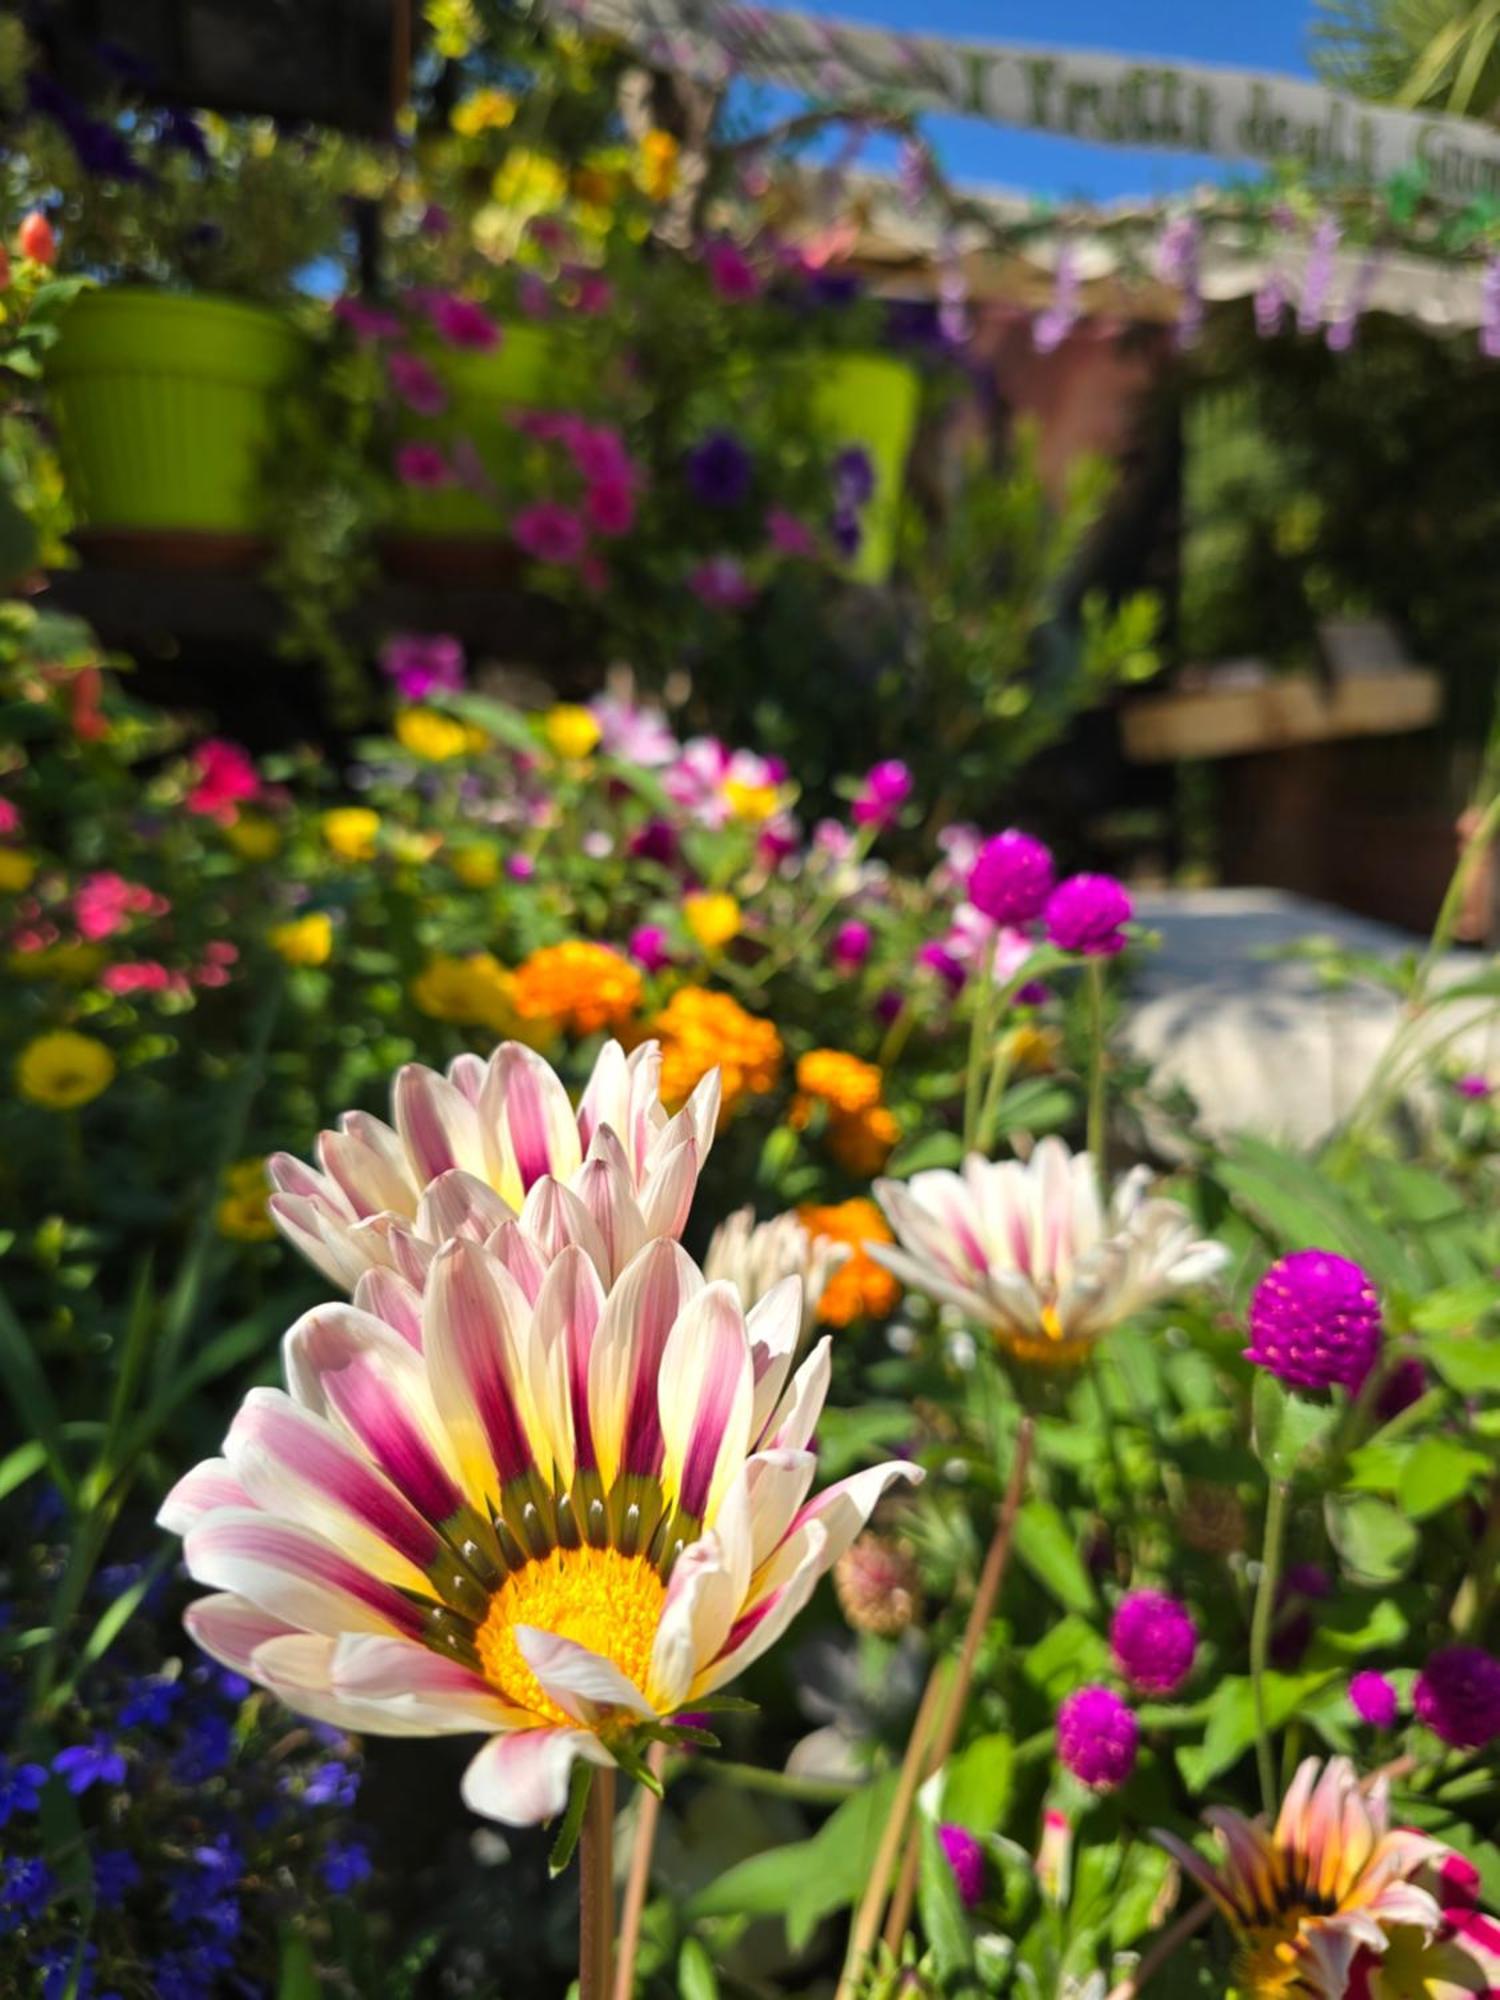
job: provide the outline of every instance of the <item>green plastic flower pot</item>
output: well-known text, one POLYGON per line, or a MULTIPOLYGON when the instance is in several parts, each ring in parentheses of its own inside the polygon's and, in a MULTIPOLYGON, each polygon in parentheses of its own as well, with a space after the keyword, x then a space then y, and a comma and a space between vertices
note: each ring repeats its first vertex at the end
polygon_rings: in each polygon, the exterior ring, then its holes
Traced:
POLYGON ((68 309, 46 363, 46 382, 64 474, 79 526, 93 532, 259 536, 271 518, 261 488, 261 468, 271 446, 277 402, 305 364, 307 345, 294 326, 273 310, 215 297, 184 296, 123 287, 82 292, 68 309))
MULTIPOLYGON (((451 462, 456 447, 474 452, 487 477, 503 492, 518 442, 511 418, 517 408, 559 409, 575 399, 576 378, 553 331, 527 322, 507 323, 498 346, 486 351, 424 347, 423 355, 447 388, 450 403, 439 416, 428 419, 405 413, 400 430, 400 439, 437 445, 451 462)), ((450 484, 434 488, 403 486, 394 526, 401 537, 496 541, 505 538, 505 524, 494 503, 461 485, 450 484)))
POLYGON ((823 357, 816 363, 811 392, 811 418, 830 455, 853 445, 864 449, 874 470, 874 491, 861 516, 863 534, 859 548, 845 572, 859 582, 877 584, 888 576, 894 557, 906 463, 916 426, 920 397, 919 379, 909 365, 880 354, 845 354, 823 357))

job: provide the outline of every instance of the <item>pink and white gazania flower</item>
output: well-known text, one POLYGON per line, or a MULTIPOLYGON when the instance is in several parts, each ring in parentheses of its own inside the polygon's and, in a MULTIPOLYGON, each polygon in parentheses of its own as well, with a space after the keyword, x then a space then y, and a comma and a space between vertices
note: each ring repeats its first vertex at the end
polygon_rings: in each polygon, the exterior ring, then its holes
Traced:
POLYGON ((1148 1172, 1137 1168, 1118 1185, 1107 1213, 1101 1203, 1093 1159, 1050 1136, 1039 1143, 1028 1162, 990 1162, 971 1154, 961 1170, 920 1171, 909 1182, 877 1181, 874 1191, 898 1239, 895 1247, 873 1245, 870 1252, 909 1287, 957 1308, 990 1330, 1017 1359, 1049 1365, 1077 1365, 1110 1329, 1158 1298, 1211 1277, 1228 1259, 1222 1246, 1195 1238, 1191 1217, 1175 1201, 1147 1198, 1148 1172))
POLYGON ((1384 1960, 1394 1931, 1411 1932, 1420 1947, 1434 1942, 1443 1924, 1439 1901, 1420 1878, 1450 1854, 1442 1843, 1411 1829, 1391 1829, 1387 1784, 1383 1777, 1362 1785, 1349 1759, 1334 1756, 1322 1768, 1315 1757, 1302 1762, 1283 1800, 1273 1831, 1227 1808, 1212 1808, 1203 1816, 1218 1834, 1224 1857, 1217 1869, 1175 1836, 1159 1831, 1156 1837, 1204 1891, 1234 1931, 1238 1947, 1235 1984, 1247 1996, 1298 1996, 1298 2000, 1346 2000, 1356 1959, 1384 1960))
POLYGON ((810 1498, 816 1463, 809 1444, 829 1382, 827 1340, 792 1374, 802 1308, 796 1280, 780 1285, 747 1314, 729 1284, 708 1282, 675 1241, 647 1243, 607 1292, 590 1257, 573 1245, 555 1257, 534 1298, 481 1244, 458 1237, 435 1252, 414 1328, 338 1302, 308 1312, 285 1338, 286 1391, 254 1389, 232 1424, 221 1456, 187 1473, 164 1503, 161 1524, 184 1535, 188 1572, 215 1592, 188 1609, 188 1630, 211 1656, 269 1688, 299 1712, 353 1731, 405 1735, 475 1732, 487 1738, 467 1769, 462 1793, 474 1811, 516 1825, 549 1818, 563 1807, 575 1759, 607 1766, 725 1685, 779 1637, 894 1479, 921 1475, 901 1462, 867 1469, 810 1498))
POLYGON ((757 1223, 752 1206, 732 1212, 716 1229, 707 1248, 703 1267, 706 1278, 729 1281, 747 1306, 754 1305, 790 1276, 801 1281, 802 1335, 807 1336, 815 1325, 819 1303, 833 1273, 853 1254, 852 1246, 824 1236, 814 1236, 794 1211, 757 1223))
POLYGON ((384 1268, 419 1286, 438 1244, 457 1235, 488 1241, 515 1269, 531 1295, 555 1252, 571 1242, 586 1248, 606 1285, 652 1237, 679 1237, 714 1136, 719 1107, 718 1072, 708 1074, 674 1118, 660 1102, 660 1047, 648 1041, 627 1057, 615 1041, 602 1048, 576 1110, 560 1080, 544 1059, 520 1043, 506 1042, 486 1060, 466 1054, 455 1059, 445 1076, 414 1063, 397 1072, 393 1090, 393 1125, 356 1110, 318 1138, 317 1169, 283 1152, 269 1159, 270 1211, 287 1238, 329 1279, 351 1292, 364 1272, 384 1268))
POLYGON ((1500 1990, 1500 1922, 1479 1907, 1480 1872, 1465 1858, 1451 1851, 1419 1872, 1416 1884, 1432 1893, 1442 1917, 1436 1934, 1429 1937, 1418 1927, 1392 1925, 1387 1949, 1378 1955, 1364 1948, 1356 1958, 1347 1990, 1347 2000, 1491 2000, 1500 1990))

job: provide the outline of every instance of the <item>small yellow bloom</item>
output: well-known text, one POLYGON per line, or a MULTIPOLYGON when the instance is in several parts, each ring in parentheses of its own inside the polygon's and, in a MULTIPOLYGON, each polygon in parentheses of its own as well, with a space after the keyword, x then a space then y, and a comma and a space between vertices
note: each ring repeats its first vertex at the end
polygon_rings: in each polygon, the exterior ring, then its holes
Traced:
POLYGON ((638 184, 650 200, 660 202, 668 200, 675 191, 677 186, 680 145, 675 135, 660 128, 652 128, 641 138, 636 171, 638 184))
POLYGON ((267 1241, 275 1236, 275 1226, 268 1208, 269 1185, 264 1159, 252 1157, 233 1164, 224 1172, 225 1192, 215 1209, 215 1222, 220 1233, 231 1240, 246 1242, 267 1241))
POLYGON ((683 905, 683 915, 686 928, 702 949, 709 952, 719 950, 740 933, 742 923, 740 906, 733 896, 722 893, 697 893, 686 896, 683 905))
POLYGON ((411 754, 425 761, 442 762, 483 749, 488 741, 482 730, 432 709, 419 707, 402 709, 395 718, 394 732, 399 743, 411 754))
POLYGON ((397 827, 389 836, 390 851, 397 860, 413 865, 420 865, 429 861, 442 845, 442 835, 434 831, 397 827))
POLYGON ((1056 1028, 1022 1022, 1005 1037, 1005 1053, 1013 1069, 1026 1074, 1042 1074, 1055 1070, 1061 1053, 1062 1037, 1056 1028))
POLYGON ((516 1004, 513 977, 487 951, 465 955, 435 954, 409 987, 414 1005, 428 1017, 464 1026, 482 1026, 497 1034, 534 1043, 537 1037, 527 1032, 516 1004))
POLYGON ((21 1096, 48 1109, 67 1110, 86 1105, 108 1088, 116 1074, 116 1060, 110 1049, 98 1039, 69 1030, 55 1030, 36 1037, 21 1051, 16 1064, 16 1085, 21 1096))
POLYGON ((491 886, 498 878, 500 870, 500 856, 498 850, 492 846, 480 843, 469 843, 453 849, 448 856, 449 864, 454 874, 463 885, 472 889, 481 889, 491 886))
POLYGON ((561 205, 567 193, 568 182, 564 169, 555 159, 529 148, 513 148, 493 178, 492 191, 495 200, 507 209, 533 215, 554 209, 561 205))
POLYGON ((833 1326, 846 1326, 859 1317, 885 1318, 894 1308, 901 1293, 898 1281, 866 1252, 867 1243, 892 1243, 893 1237, 874 1201, 858 1198, 834 1205, 803 1205, 796 1213, 812 1237, 852 1245, 854 1254, 834 1270, 825 1287, 817 1309, 819 1322, 833 1326))
POLYGON ((640 1002, 643 979, 632 962, 607 946, 576 939, 534 951, 517 969, 514 978, 515 1004, 523 1017, 551 1022, 580 1036, 621 1027, 631 1018, 640 1002))
POLYGON ((464 137, 475 137, 486 131, 506 129, 513 123, 517 108, 515 97, 494 87, 484 87, 473 92, 455 106, 450 116, 450 124, 454 132, 464 137))
POLYGON ((0 893, 21 894, 31 886, 37 871, 37 863, 34 856, 21 849, 0 847, 0 893))
POLYGON ((241 1195, 267 1194, 269 1186, 265 1160, 260 1156, 252 1156, 229 1165, 225 1171, 224 1178, 226 1187, 230 1193, 241 1195))
POLYGON ((63 941, 33 952, 12 951, 6 958, 7 969, 16 977, 31 980, 55 979, 68 984, 87 985, 101 968, 106 956, 100 947, 80 941, 63 941))
POLYGON ((587 757, 597 747, 602 735, 601 726, 590 710, 578 704, 557 704, 543 718, 543 732, 550 747, 557 756, 569 760, 580 760, 587 757))
POLYGON ((361 862, 371 860, 376 852, 381 823, 379 814, 369 807, 349 806, 326 811, 321 818, 321 830, 327 846, 337 857, 350 862, 361 862))
POLYGON ((261 815, 242 813, 222 829, 224 838, 233 851, 246 861, 255 862, 265 861, 275 856, 282 844, 281 831, 273 821, 261 815))
POLYGON ((769 784, 752 784, 736 779, 728 779, 722 785, 722 794, 731 814, 735 819, 752 824, 762 824, 774 816, 781 804, 777 787, 769 784))
POLYGON ((301 917, 273 926, 268 933, 268 942, 287 964, 296 967, 317 967, 327 962, 332 952, 333 929, 330 917, 325 912, 309 912, 301 917))

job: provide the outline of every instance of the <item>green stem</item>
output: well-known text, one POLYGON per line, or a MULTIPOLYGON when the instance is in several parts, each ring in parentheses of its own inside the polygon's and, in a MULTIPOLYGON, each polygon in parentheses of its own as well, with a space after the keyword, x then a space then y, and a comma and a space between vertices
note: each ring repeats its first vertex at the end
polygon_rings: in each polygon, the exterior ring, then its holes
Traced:
POLYGON ((581 1834, 580 1873, 579 2000, 611 2000, 613 1981, 614 1920, 613 1860, 613 1827, 615 1807, 615 1775, 612 1766, 594 1770, 581 1834))
POLYGON ((1104 964, 1101 958, 1092 958, 1087 967, 1090 1043, 1087 1118, 1087 1148, 1093 1160, 1102 1191, 1107 1195, 1108 1179, 1106 1155, 1106 1073, 1104 964))
POLYGON ((963 1149, 965 1156, 974 1149, 978 1141, 982 1085, 993 1035, 997 993, 994 972, 994 953, 984 950, 974 1001, 964 1092, 963 1149))
POLYGON ((1288 1489, 1284 1481, 1271 1482, 1266 1511, 1261 1571, 1253 1610, 1250 1641, 1250 1661, 1256 1724, 1257 1763, 1264 1808, 1269 1815, 1274 1812, 1278 1795, 1272 1746, 1266 1716, 1264 1683, 1285 1528, 1288 1489))
POLYGON ((701 1758, 694 1766, 694 1773, 710 1783, 816 1804, 838 1804, 858 1789, 856 1783, 833 1779, 816 1779, 714 1757, 701 1758))

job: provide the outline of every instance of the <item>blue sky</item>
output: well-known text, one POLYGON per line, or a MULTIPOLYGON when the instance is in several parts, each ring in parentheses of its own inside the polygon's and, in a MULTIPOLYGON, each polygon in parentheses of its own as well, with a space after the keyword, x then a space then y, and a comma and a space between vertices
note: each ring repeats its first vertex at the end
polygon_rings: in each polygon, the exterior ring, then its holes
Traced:
MULTIPOLYGON (((998 5, 992 0, 793 0, 799 11, 971 39, 1058 45, 1304 75, 1311 74, 1306 52, 1313 0, 1239 0, 1239 4, 1191 4, 1183 0, 1071 0, 1067 6, 998 5)), ((960 181, 1007 187, 1047 197, 1100 199, 1170 193, 1231 172, 1224 164, 1180 154, 1098 146, 934 116, 923 121, 949 174, 960 181)), ((873 147, 867 163, 884 164, 873 147)))

